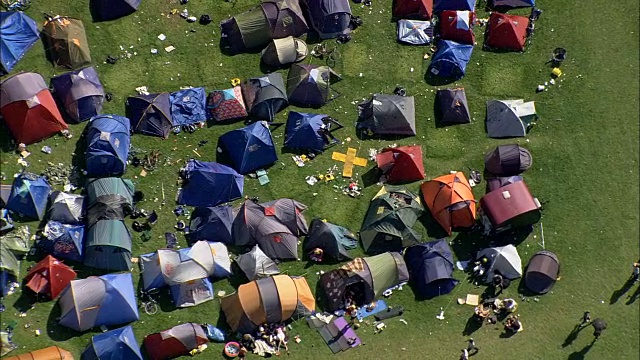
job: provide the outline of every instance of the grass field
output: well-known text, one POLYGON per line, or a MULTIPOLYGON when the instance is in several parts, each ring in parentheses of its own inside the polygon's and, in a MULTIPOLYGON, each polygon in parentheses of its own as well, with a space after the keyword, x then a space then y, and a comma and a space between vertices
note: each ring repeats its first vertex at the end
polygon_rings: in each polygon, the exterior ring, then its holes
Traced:
MULTIPOLYGON (((353 14, 363 17, 364 25, 353 33, 353 40, 339 47, 342 57, 335 68, 344 78, 334 86, 343 96, 320 109, 347 126, 335 135, 352 140, 334 148, 343 153, 348 146, 358 148, 358 155, 392 144, 422 144, 428 179, 455 170, 482 169, 484 153, 500 143, 518 142, 533 153, 534 165, 524 176, 533 194, 546 203, 542 220, 547 250, 555 252, 561 261, 561 278, 550 294, 520 302, 519 310, 525 331, 510 338, 501 338, 502 326, 485 326, 472 333, 480 349, 477 359, 594 359, 631 360, 639 358, 640 316, 637 284, 616 300, 631 271, 631 263, 639 259, 638 142, 639 11, 637 1, 627 0, 603 3, 599 1, 540 0, 537 4, 544 12, 537 23, 532 43, 524 53, 492 53, 481 50, 483 28, 477 28, 477 44, 464 79, 449 86, 464 86, 474 119, 470 125, 436 129, 433 114, 434 87, 423 80, 429 62, 422 59, 425 48, 399 45, 395 40, 395 25, 391 20, 391 0, 377 0, 371 8, 352 3, 353 14), (416 99, 417 137, 394 140, 358 140, 353 129, 357 116, 355 103, 375 93, 390 93, 400 84, 416 99), (486 137, 483 121, 487 99, 520 98, 535 101, 540 118, 526 139, 498 141, 486 137), (610 324, 599 341, 591 346, 591 329, 583 330, 573 342, 567 338, 586 309, 610 324), (535 94, 536 86, 550 79, 550 67, 545 64, 554 48, 564 46, 568 52, 560 82, 545 92, 535 94)), ((209 90, 230 87, 230 78, 260 76, 259 54, 224 56, 219 49, 220 34, 217 22, 254 6, 256 0, 192 0, 184 7, 176 0, 145 0, 136 14, 112 22, 92 23, 87 1, 35 0, 27 13, 41 23, 43 12, 77 17, 84 21, 94 63, 106 90, 114 95, 103 112, 124 115, 124 101, 142 84, 152 92, 174 91, 183 86, 204 86, 209 90), (194 15, 210 14, 215 22, 209 25, 190 24, 178 16, 166 16, 172 8, 186 8, 194 15), (108 55, 121 56, 120 46, 138 54, 110 65, 103 62, 108 55), (177 48, 169 54, 162 49, 170 44, 177 48), (156 38, 161 32, 168 36, 164 42, 156 38), (150 48, 159 48, 159 54, 151 55, 150 48)), ((481 294, 484 289, 464 280, 451 294, 426 301, 416 301, 409 287, 394 294, 387 303, 404 306, 407 325, 392 318, 383 334, 374 335, 372 326, 363 326, 358 332, 366 346, 333 356, 318 334, 299 321, 291 334, 300 334, 303 342, 291 345, 291 359, 361 358, 374 359, 456 359, 468 336, 462 333, 474 308, 456 303, 455 298, 467 293, 481 294), (446 309, 444 322, 435 318, 441 306, 446 309)), ((141 206, 161 214, 151 241, 144 242, 134 233, 134 257, 164 246, 163 232, 174 231, 173 198, 176 192, 177 171, 202 139, 210 142, 197 149, 201 160, 214 161, 217 136, 241 125, 237 123, 169 136, 169 140, 133 135, 132 146, 149 151, 157 148, 171 165, 162 166, 145 177, 139 177, 140 168, 129 167, 127 174, 147 196, 141 206), (165 190, 169 205, 160 206, 161 188, 165 190)), ((307 185, 303 179, 335 165, 328 152, 299 169, 286 153, 268 172, 272 183, 261 187, 256 179, 245 179, 245 194, 265 200, 289 197, 308 205, 307 220, 320 216, 357 232, 377 185, 366 188, 361 198, 351 198, 334 191, 329 184, 307 185)), ((13 339, 20 347, 11 355, 56 344, 79 355, 96 331, 79 334, 58 326, 55 321, 60 312, 55 302, 38 303, 23 317, 16 317, 24 299, 18 292, 3 300, 8 309, 2 315, 2 322, 19 321, 13 339), (42 329, 43 335, 35 337, 34 329, 42 329)), ((218 299, 193 308, 179 309, 163 304, 161 312, 150 317, 143 313, 133 327, 140 344, 145 335, 188 321, 218 323, 220 318, 218 299)), ((30 146, 29 171, 41 173, 49 162, 70 164, 73 154, 84 156, 75 143, 86 124, 70 126, 74 138, 68 141, 58 136, 30 146), (50 156, 39 152, 44 144, 54 148, 50 156)), ((36 71, 47 79, 64 71, 56 70, 46 61, 43 44, 36 44, 13 71, 36 71)), ((2 130, 2 172, 10 179, 20 169, 6 130, 2 130)), ((290 275, 304 275, 314 290, 319 270, 329 270, 329 266, 306 267, 306 262, 285 262, 281 267, 290 275)), ((487 245, 463 235, 451 236, 458 259, 468 259, 471 252, 487 245)), ((524 264, 540 248, 540 231, 538 227, 518 248, 524 264)), ((439 230, 427 221, 415 227, 425 239, 439 237, 439 230)), ((212 344, 198 359, 221 358, 222 345, 212 344)), ((215 281, 215 290, 231 292, 238 279, 215 281)), ((284 134, 283 126, 273 133, 280 152, 284 134)), ((519 299, 516 281, 504 294, 519 299)), ((478 200, 483 193, 483 184, 473 189, 478 200)), ((88 270, 76 265, 80 277, 88 276, 88 270)), ((278 114, 278 122, 286 121, 287 110, 278 114)), ((33 262, 22 261, 22 275, 33 262)), ((462 281, 466 275, 456 270, 455 276, 462 281)), ((139 270, 133 270, 135 282, 139 281, 139 270)), ((178 234, 181 246, 186 246, 182 235, 178 234)), ((322 63, 310 57, 305 62, 322 63)), ((419 183, 408 186, 417 191, 419 183)), ((32 233, 38 224, 30 223, 32 233)))

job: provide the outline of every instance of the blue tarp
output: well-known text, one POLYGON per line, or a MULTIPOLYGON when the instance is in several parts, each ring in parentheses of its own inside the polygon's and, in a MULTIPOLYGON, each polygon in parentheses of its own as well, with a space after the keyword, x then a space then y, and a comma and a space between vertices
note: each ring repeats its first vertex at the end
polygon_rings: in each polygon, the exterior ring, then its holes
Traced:
POLYGON ((286 125, 284 147, 292 149, 299 149, 312 150, 318 152, 322 152, 329 141, 319 132, 324 125, 323 119, 329 115, 323 114, 315 114, 290 111, 286 125))
POLYGON ((24 13, 20 12, 0 12, 0 64, 5 72, 10 72, 16 64, 24 55, 39 39, 39 33, 36 22, 24 13))
POLYGON ((404 255, 406 264, 412 281, 414 285, 414 290, 422 297, 430 298, 450 293, 459 282, 451 276, 454 269, 454 262, 453 255, 449 246, 445 240, 438 240, 419 244, 407 248, 404 255))
POLYGON ((95 15, 95 20, 100 21, 113 20, 130 14, 136 11, 142 0, 91 0, 90 5, 92 8, 95 15))
POLYGON ((466 66, 471 57, 473 49, 473 45, 467 45, 448 40, 440 40, 437 46, 438 51, 434 54, 428 71, 432 74, 444 78, 450 78, 461 79, 465 74, 466 66))
POLYGON ((90 66, 84 68, 62 74, 51 79, 51 85, 53 92, 59 103, 63 106, 68 118, 76 123, 87 120, 92 117, 101 113, 105 95, 103 87, 99 79, 98 74, 94 67, 90 66))
POLYGON ((181 176, 183 179, 183 185, 179 193, 177 202, 182 205, 195 206, 214 206, 240 198, 243 193, 244 178, 233 169, 227 166, 214 162, 203 162, 193 159, 188 161, 186 165, 181 171, 181 176))
POLYGON ((122 328, 112 330, 93 336, 89 345, 84 351, 81 356, 81 360, 108 360, 112 359, 133 360, 142 360, 143 358, 140 351, 140 347, 135 337, 132 327, 130 325, 122 328))
POLYGON ((475 11, 476 0, 433 0, 433 9, 434 13, 439 13, 445 10, 464 11, 475 11))
POLYGON ((269 166, 278 160, 270 131, 266 122, 259 121, 240 129, 230 131, 220 136, 218 146, 222 156, 239 174, 246 174, 269 166))
POLYGON ((99 115, 92 118, 88 124, 86 134, 88 147, 86 153, 86 165, 87 177, 121 176, 125 172, 127 159, 130 146, 130 122, 128 118, 116 115, 99 115))
POLYGON ((221 242, 228 245, 233 245, 232 233, 233 211, 232 206, 219 206, 215 207, 196 207, 191 215, 188 231, 185 235, 190 246, 197 241, 201 240, 221 242))
POLYGON ((177 91, 170 94, 171 108, 171 114, 174 127, 175 126, 187 125, 206 121, 207 117, 206 110, 206 93, 204 87, 196 87, 177 91))
POLYGON ((84 225, 70 225, 64 224, 54 221, 49 221, 45 228, 44 234, 45 236, 38 244, 42 249, 56 258, 62 260, 66 260, 82 262, 84 257, 83 245, 84 233, 84 225))
POLYGON ((49 184, 44 177, 29 173, 22 173, 14 180, 10 195, 6 205, 6 208, 25 217, 32 219, 42 220, 46 210, 48 199, 51 188, 49 184))

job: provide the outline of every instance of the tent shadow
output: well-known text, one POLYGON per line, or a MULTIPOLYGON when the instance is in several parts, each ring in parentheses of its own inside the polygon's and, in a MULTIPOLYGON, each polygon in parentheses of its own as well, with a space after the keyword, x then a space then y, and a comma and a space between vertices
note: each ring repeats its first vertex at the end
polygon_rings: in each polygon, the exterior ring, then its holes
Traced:
POLYGON ((314 293, 316 301, 316 306, 320 312, 328 311, 327 302, 327 300, 324 288, 322 286, 320 281, 319 281, 317 282, 316 283, 315 291, 314 293))
POLYGON ((362 187, 365 188, 378 184, 380 177, 382 174, 380 170, 377 166, 373 166, 368 170, 365 173, 361 174, 362 187))
POLYGON ((26 289, 26 285, 24 281, 21 286, 23 290, 20 292, 20 296, 15 300, 13 304, 13 308, 22 313, 26 313, 35 305, 40 302, 45 302, 48 300, 45 296, 41 296, 31 291, 26 289))
MULTIPOLYGON (((610 299, 610 304, 614 304, 615 303, 619 300, 619 298, 630 290, 634 283, 633 277, 629 277, 626 282, 625 282, 621 288, 613 292, 610 299)), ((637 290, 636 293, 638 292, 637 290)))
POLYGON ((486 243, 480 232, 474 229, 473 229, 462 232, 459 232, 451 243, 451 248, 457 259, 462 260, 473 259, 475 252, 485 247, 486 243))
POLYGON ((14 140, 10 134, 11 134, 8 128, 3 121, 0 127, 0 151, 3 153, 10 153, 14 150, 16 145, 14 140))
POLYGON ((592 341, 591 343, 579 351, 573 353, 569 355, 568 360, 581 360, 585 358, 585 356, 590 350, 593 346, 595 342, 596 341, 592 341))
MULTIPOLYGON (((531 297, 538 296, 541 295, 535 292, 534 292, 527 288, 525 282, 524 278, 523 276, 520 280, 518 287, 518 293, 526 297, 531 297)), ((523 272, 526 273, 526 267, 523 272)))
POLYGON ((61 325, 58 322, 61 316, 61 311, 60 304, 56 304, 51 311, 47 320, 47 334, 52 340, 57 341, 65 341, 78 336, 82 334, 82 333, 76 331, 61 325))
POLYGON ((467 336, 471 335, 482 327, 482 323, 480 323, 472 316, 468 319, 462 334, 462 335, 467 336))
MULTIPOLYGON (((446 232, 436 220, 428 209, 427 209, 422 216, 420 216, 418 220, 423 226, 426 230, 428 238, 437 239, 446 238, 449 236, 446 232)), ((421 191, 419 196, 423 199, 421 191)))
POLYGON ((503 331, 499 336, 499 337, 504 339, 506 338, 510 338, 516 334, 515 332, 509 331, 503 331))
POLYGON ((533 231, 534 228, 532 224, 528 226, 521 227, 514 229, 498 233, 489 234, 488 238, 490 242, 489 246, 501 246, 509 244, 516 246, 526 240, 533 231))
POLYGON ((461 79, 456 78, 445 78, 433 75, 430 71, 427 71, 424 76, 424 79, 427 83, 428 84, 432 86, 442 86, 451 84, 461 79))

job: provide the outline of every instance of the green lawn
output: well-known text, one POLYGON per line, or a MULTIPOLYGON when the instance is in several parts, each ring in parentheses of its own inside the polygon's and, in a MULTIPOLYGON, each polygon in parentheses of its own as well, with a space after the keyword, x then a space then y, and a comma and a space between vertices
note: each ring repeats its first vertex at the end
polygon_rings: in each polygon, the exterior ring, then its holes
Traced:
MULTIPOLYGON (((555 252, 561 260, 561 279, 550 294, 520 302, 519 310, 525 331, 510 338, 501 338, 500 326, 485 326, 472 334, 481 349, 478 359, 639 359, 640 301, 631 302, 629 296, 638 291, 638 284, 611 304, 612 294, 623 286, 631 271, 631 263, 638 260, 639 218, 638 179, 638 83, 638 1, 626 0, 603 3, 598 1, 539 0, 538 5, 543 11, 531 44, 524 54, 482 52, 483 28, 476 28, 478 41, 464 79, 450 86, 465 86, 473 121, 469 125, 436 129, 433 118, 434 88, 423 79, 429 61, 423 60, 424 48, 398 45, 395 40, 395 24, 390 21, 391 0, 379 0, 370 8, 352 3, 353 14, 363 17, 364 25, 353 33, 353 41, 339 47, 342 58, 335 68, 345 79, 334 86, 343 96, 321 109, 347 126, 335 135, 352 140, 334 148, 343 153, 348 146, 358 148, 361 157, 371 149, 393 144, 422 144, 428 179, 455 170, 482 169, 484 153, 498 144, 516 141, 531 150, 535 164, 524 176, 533 194, 546 203, 542 220, 547 250, 555 252), (417 137, 389 141, 373 140, 359 141, 355 135, 356 106, 352 103, 369 97, 371 93, 391 93, 398 84, 416 98, 417 137), (540 118, 527 139, 497 141, 486 137, 484 126, 485 101, 496 98, 521 98, 535 101, 540 118), (591 329, 583 330, 571 345, 561 346, 586 309, 610 323, 600 340, 591 348, 591 329), (535 94, 536 86, 550 79, 550 67, 544 64, 558 45, 569 50, 560 82, 546 92, 535 94)), ((27 13, 42 24, 42 13, 69 15, 84 20, 93 60, 106 90, 114 94, 113 101, 105 104, 104 113, 124 114, 124 100, 144 84, 152 92, 177 90, 181 86, 204 86, 209 90, 230 87, 230 78, 260 76, 259 54, 221 55, 218 21, 248 9, 258 1, 191 0, 186 7, 195 16, 208 12, 215 21, 209 25, 190 24, 176 15, 166 18, 172 8, 182 9, 177 0, 145 0, 136 14, 110 22, 92 24, 87 1, 35 0, 27 13), (111 65, 103 63, 107 55, 120 56, 120 46, 138 54, 111 65), (162 49, 171 44, 178 49, 168 54, 162 49), (164 42, 156 38, 161 32, 168 37, 164 42), (151 55, 150 48, 159 48, 159 54, 151 55)), ((383 334, 373 335, 373 326, 365 325, 358 331, 366 346, 333 356, 318 334, 302 322, 294 324, 293 334, 301 334, 302 344, 292 344, 291 359, 358 358, 377 359, 456 359, 467 338, 462 332, 474 308, 456 303, 455 298, 467 293, 481 294, 484 289, 463 280, 452 294, 417 303, 409 286, 393 295, 387 303, 404 306, 407 325, 392 318, 383 334), (446 309, 444 322, 435 318, 441 306, 446 309)), ((132 146, 146 150, 159 149, 163 158, 172 160, 145 177, 138 176, 141 169, 130 167, 126 173, 147 196, 141 207, 159 212, 160 220, 147 243, 134 233, 134 257, 164 246, 163 232, 173 230, 176 219, 172 212, 178 170, 202 139, 210 142, 197 150, 202 160, 214 161, 217 136, 241 124, 209 127, 191 134, 170 135, 169 140, 133 135, 132 146), (169 205, 160 206, 163 185, 169 205)), ((335 165, 328 152, 299 169, 286 153, 268 172, 272 183, 261 187, 256 179, 245 179, 245 194, 267 200, 289 196, 307 205, 306 218, 320 217, 358 231, 372 196, 379 190, 375 185, 366 188, 361 198, 346 197, 327 184, 307 185, 303 179, 335 165)), ((17 317, 20 293, 4 299, 7 310, 2 315, 2 323, 18 320, 13 340, 21 347, 12 354, 57 344, 79 356, 95 331, 78 334, 55 325, 59 310, 55 302, 39 303, 22 318, 17 317), (42 329, 43 335, 35 337, 34 329, 42 329)), ((165 308, 154 316, 143 315, 133 326, 140 344, 145 335, 188 321, 219 323, 219 299, 192 308, 182 309, 165 308)), ((69 164, 84 124, 69 127, 75 138, 69 141, 58 136, 30 146, 29 171, 41 173, 49 161, 69 164), (39 152, 44 144, 53 147, 51 156, 39 152)), ((55 69, 46 61, 42 44, 36 44, 12 72, 35 71, 47 78, 63 72, 55 69)), ((329 265, 305 268, 306 262, 286 262, 281 267, 291 275, 304 275, 314 290, 319 270, 329 270, 329 265)), ((20 168, 4 129, 2 133, 2 171, 9 180, 20 168)), ((538 226, 529 238, 517 246, 524 263, 540 248, 540 231, 538 226)), ((484 245, 470 238, 464 242, 452 236, 459 260, 484 245)), ((214 344, 198 358, 221 358, 222 345, 214 344)), ((437 229, 415 226, 425 239, 438 235, 437 229)), ((214 282, 215 290, 234 290, 227 280, 214 282)), ((283 126, 272 133, 280 150, 284 132, 283 126)), ((504 294, 518 299, 516 281, 504 294)), ((478 200, 482 194, 484 184, 473 189, 478 200)), ((282 111, 276 121, 285 122, 288 111, 282 111)), ((22 275, 32 262, 22 262, 22 275)), ((87 270, 78 268, 80 278, 88 275, 87 270)), ((462 281, 466 275, 458 271, 454 275, 462 281)), ((139 281, 139 271, 134 269, 134 280, 139 281)), ((321 63, 310 57, 304 62, 321 63)), ((409 186, 417 192, 418 182, 409 186)), ((32 233, 38 224, 30 223, 32 233)))

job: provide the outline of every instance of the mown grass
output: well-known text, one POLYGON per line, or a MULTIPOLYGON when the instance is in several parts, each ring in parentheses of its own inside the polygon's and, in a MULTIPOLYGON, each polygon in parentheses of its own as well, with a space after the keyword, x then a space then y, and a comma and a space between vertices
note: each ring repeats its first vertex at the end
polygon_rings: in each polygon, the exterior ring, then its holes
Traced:
MULTIPOLYGON (((477 28, 477 44, 463 80, 449 86, 465 86, 474 120, 469 125, 436 129, 433 114, 434 87, 423 80, 429 62, 422 59, 425 48, 404 46, 395 43, 395 25, 390 20, 391 0, 375 1, 371 8, 352 3, 353 13, 362 17, 365 24, 354 33, 352 42, 339 46, 342 57, 336 66, 344 80, 334 86, 343 96, 319 110, 340 120, 347 127, 335 135, 352 140, 333 149, 344 152, 348 146, 357 148, 359 156, 366 156, 368 149, 394 144, 422 144, 427 177, 436 177, 453 169, 482 168, 482 155, 497 144, 514 141, 531 149, 535 164, 524 176, 534 195, 547 202, 542 220, 547 249, 557 253, 562 263, 562 277, 551 294, 521 302, 519 310, 526 331, 503 340, 500 326, 486 326, 473 333, 483 359, 638 359, 639 307, 629 297, 637 285, 611 304, 612 294, 623 286, 638 255, 638 97, 638 9, 636 1, 624 0, 603 5, 594 0, 587 0, 577 5, 569 0, 537 2, 543 11, 531 44, 524 54, 482 52, 483 28, 477 28), (408 94, 416 97, 417 137, 390 141, 357 139, 355 135, 356 103, 374 92, 389 93, 398 85, 405 86, 408 94), (499 141, 486 138, 484 130, 484 106, 492 98, 521 98, 535 101, 540 119, 526 140, 499 141), (610 323, 602 338, 592 347, 590 330, 584 330, 570 346, 561 346, 585 309, 610 323), (561 83, 538 95, 534 88, 551 77, 546 62, 557 45, 569 50, 561 83)), ((176 91, 181 85, 204 86, 209 90, 230 87, 230 78, 259 76, 259 53, 225 57, 220 53, 218 21, 250 8, 256 1, 193 1, 181 7, 177 0, 144 1, 136 14, 112 22, 92 23, 87 1, 35 1, 28 13, 40 22, 42 12, 74 16, 84 20, 94 62, 106 90, 114 94, 113 101, 105 104, 105 113, 124 114, 124 100, 143 84, 153 91, 176 91), (177 16, 165 17, 172 8, 186 8, 194 15, 209 13, 215 22, 207 26, 189 24, 177 16), (138 54, 113 65, 102 63, 108 55, 121 56, 120 46, 138 54), (178 49, 168 54, 162 49, 171 44, 178 49), (156 38, 161 32, 168 36, 164 43, 156 38), (149 49, 158 47, 159 53, 153 56, 149 49)), ((383 334, 374 335, 371 325, 358 330, 366 346, 332 357, 445 359, 457 357, 467 337, 462 333, 473 308, 456 304, 454 299, 467 293, 482 293, 483 289, 463 280, 452 294, 418 303, 408 287, 392 296, 387 303, 405 306, 407 326, 392 318, 383 334), (446 309, 445 322, 434 319, 441 306, 446 309)), ((210 142, 197 150, 203 160, 214 161, 217 136, 241 124, 209 127, 191 134, 171 135, 168 140, 133 135, 133 147, 149 150, 158 148, 173 165, 162 166, 146 177, 139 177, 139 169, 130 167, 127 174, 147 196, 142 208, 159 211, 160 221, 150 241, 144 242, 134 233, 134 256, 162 247, 164 231, 174 231, 173 198, 176 192, 177 171, 202 139, 210 142), (169 205, 160 207, 162 185, 169 205)), ((268 172, 272 183, 261 187, 255 179, 246 179, 245 194, 267 200, 290 196, 309 206, 306 218, 320 217, 357 231, 377 186, 366 187, 361 198, 353 199, 334 191, 331 184, 306 185, 304 178, 335 165, 327 153, 298 169, 286 153, 279 160, 268 172)), ((20 293, 3 300, 9 309, 2 314, 2 323, 18 320, 14 341, 22 347, 13 354, 57 344, 78 356, 95 331, 79 334, 54 325, 59 312, 55 302, 38 303, 23 319, 16 316, 20 293), (41 328, 43 335, 36 338, 32 330, 41 328)), ((219 323, 218 299, 196 307, 177 310, 165 305, 160 313, 150 316, 144 314, 133 326, 140 343, 145 335, 188 321, 219 323)), ((43 172, 48 161, 70 163, 73 152, 82 157, 75 144, 85 125, 71 125, 72 141, 56 137, 31 146, 30 171, 43 172), (54 147, 51 156, 38 152, 42 144, 54 147)), ((302 336, 302 344, 292 346, 291 357, 298 359, 325 359, 333 356, 320 337, 303 323, 295 324, 293 332, 302 336)), ((46 79, 61 72, 45 61, 43 45, 37 44, 13 71, 39 71, 46 79)), ((319 270, 329 270, 329 265, 306 268, 304 262, 288 262, 281 265, 288 274, 305 276, 314 291, 319 270)), ((3 130, 2 169, 9 179, 20 169, 3 130)), ((468 259, 470 251, 485 245, 475 239, 453 236, 457 259, 468 259)), ((540 248, 540 231, 539 227, 518 247, 524 263, 540 248)), ((425 239, 439 235, 438 228, 416 226, 425 239)), ((221 345, 212 345, 201 358, 221 357, 221 345)), ((215 290, 234 291, 228 280, 215 281, 215 290)), ((273 132, 279 151, 283 140, 283 127, 273 132)), ((517 282, 504 293, 517 298, 517 282)), ((280 123, 286 121, 286 110, 277 116, 280 123)), ((479 199, 484 185, 473 189, 479 199)), ((32 262, 22 262, 23 275, 32 262)), ((81 278, 89 272, 77 266, 81 278)), ((462 281, 466 276, 456 271, 455 276, 462 281)), ((139 281, 139 271, 134 269, 134 278, 139 281)), ((418 182, 408 186, 417 191, 418 182)), ((322 63, 310 58, 304 62, 322 63)), ((38 225, 30 223, 32 233, 38 225)))

